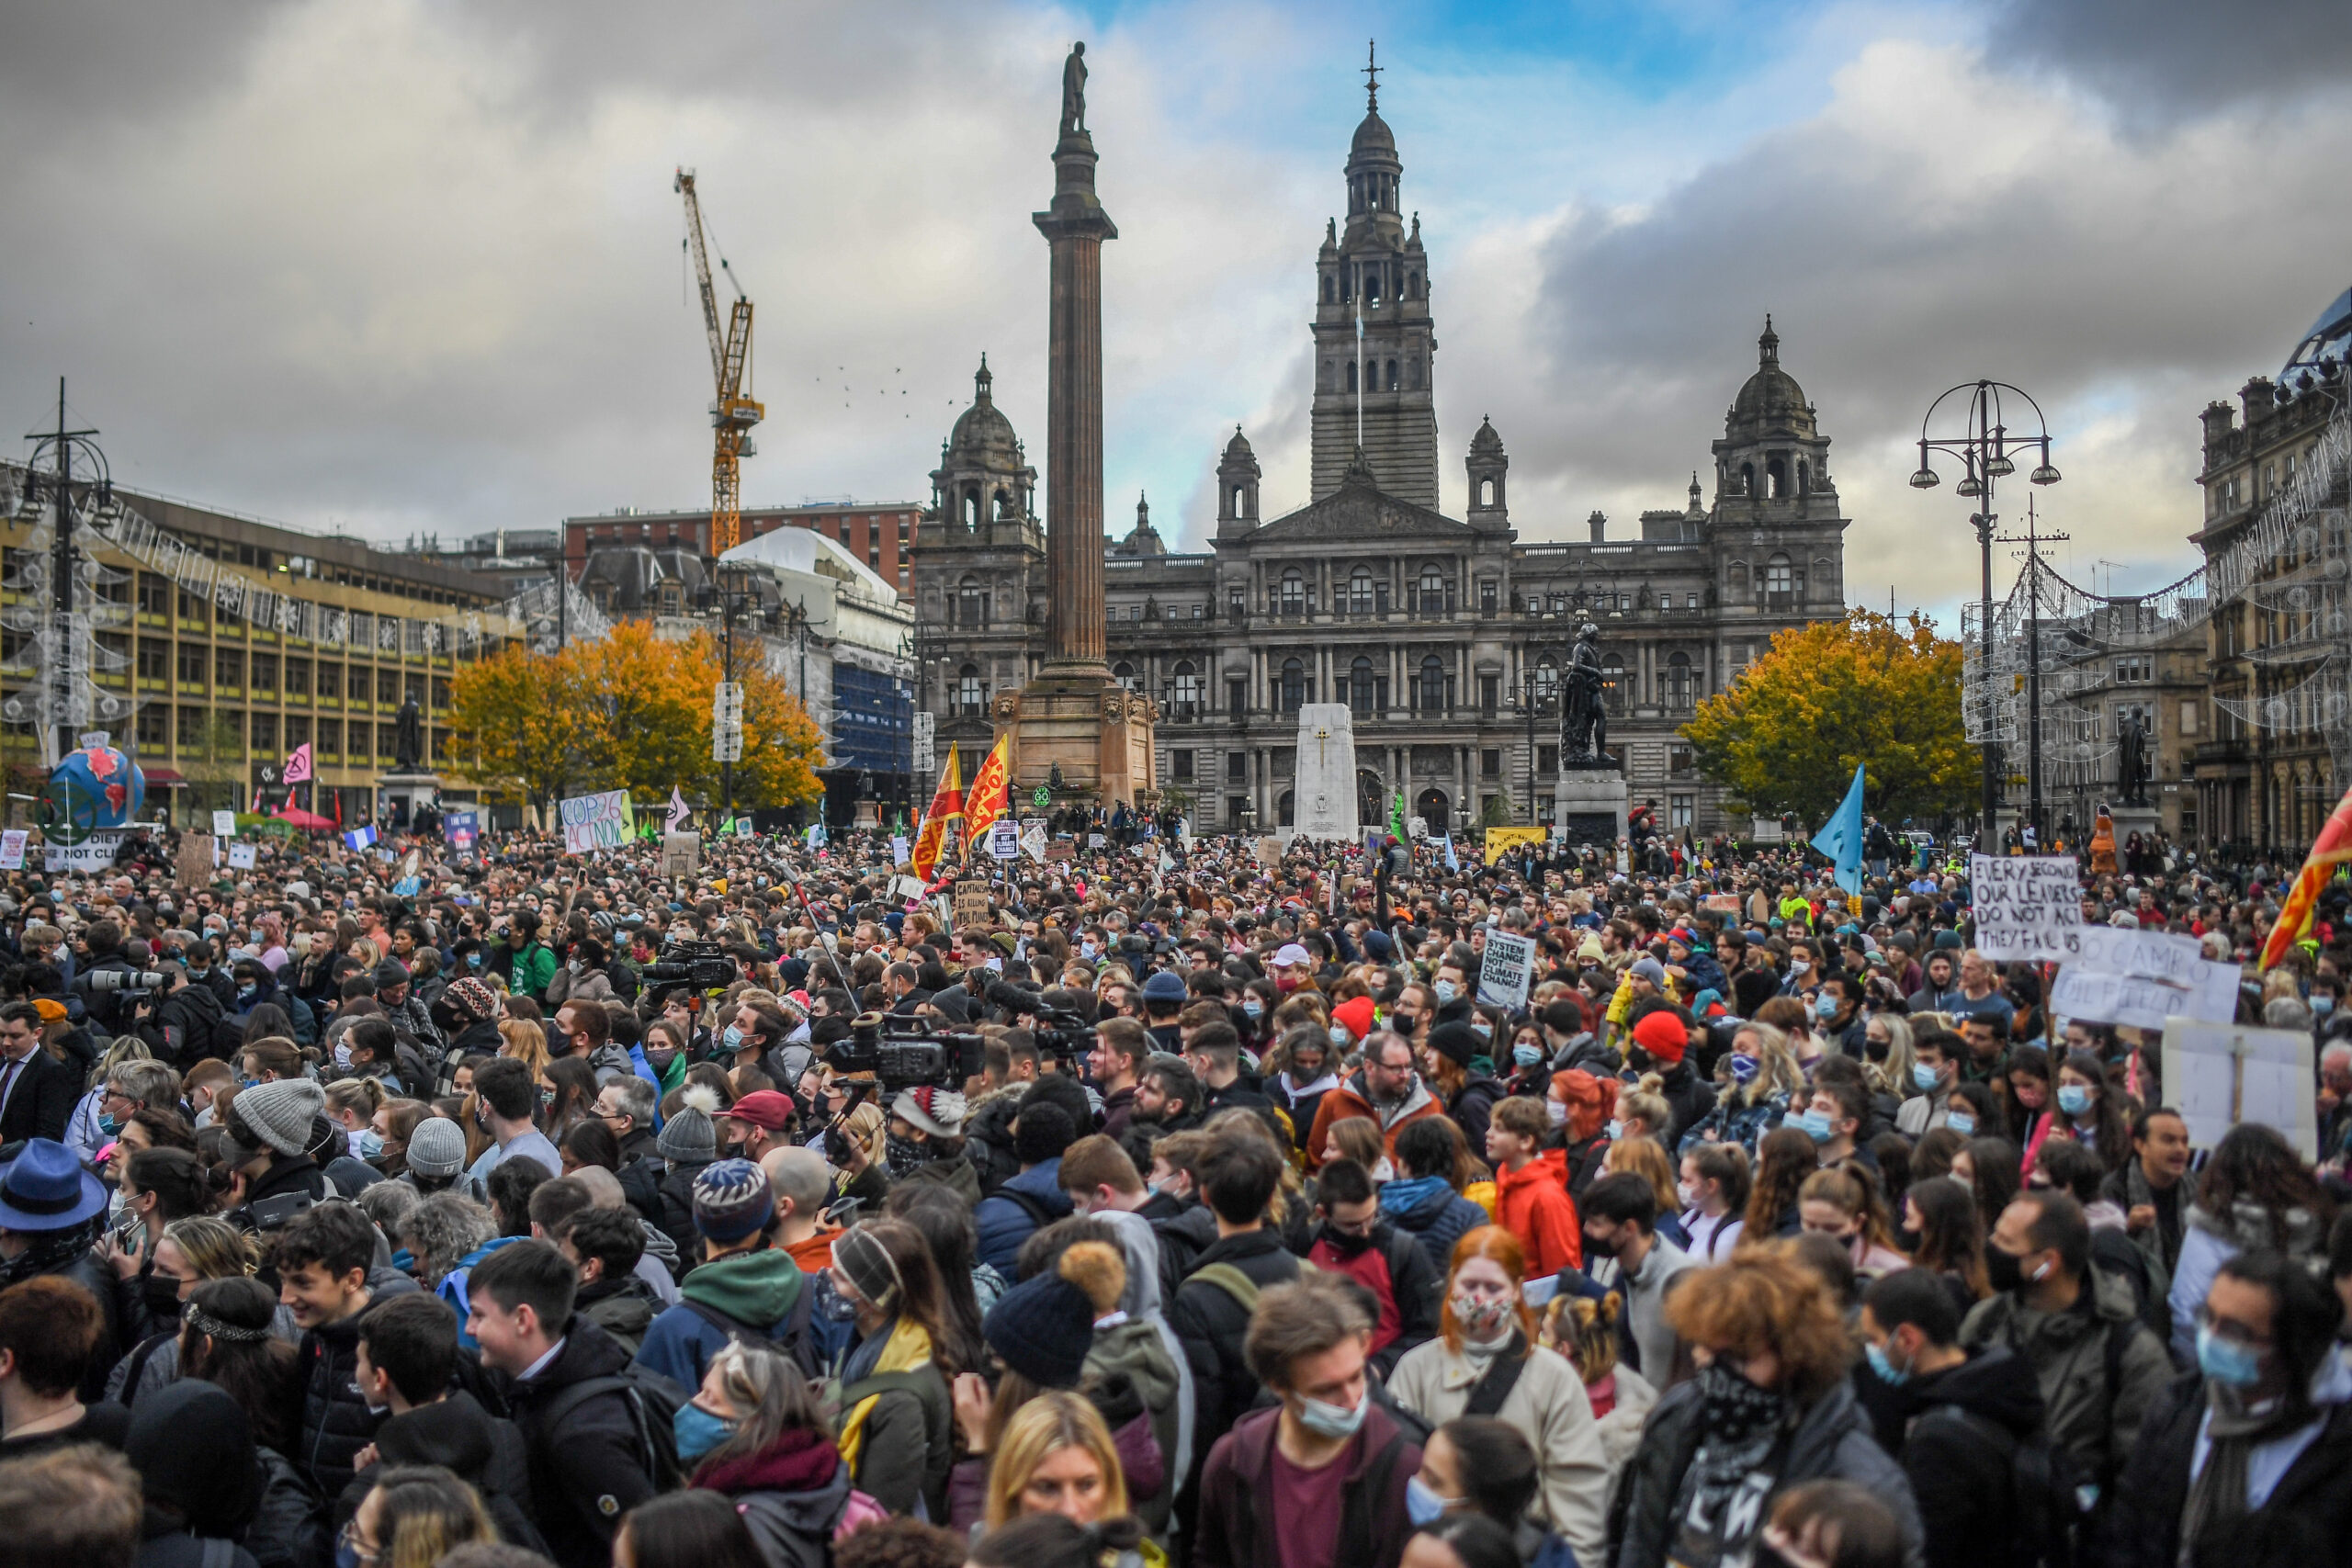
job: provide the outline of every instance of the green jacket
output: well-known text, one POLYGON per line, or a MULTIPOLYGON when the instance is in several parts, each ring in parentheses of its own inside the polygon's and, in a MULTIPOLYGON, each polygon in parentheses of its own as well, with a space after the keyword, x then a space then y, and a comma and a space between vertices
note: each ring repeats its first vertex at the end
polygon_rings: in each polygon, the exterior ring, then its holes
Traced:
POLYGON ((1130 1318, 1107 1328, 1098 1329, 1084 1361, 1080 1386, 1115 1434, 1140 1416, 1147 1416, 1162 1461, 1162 1483, 1150 1496, 1137 1496, 1130 1482, 1130 1506, 1153 1540, 1164 1537, 1175 1491, 1167 1482, 1173 1477, 1180 1461, 1179 1374, 1173 1355, 1156 1323, 1130 1318))
POLYGON ((522 950, 508 948, 509 990, 513 994, 541 1001, 557 968, 554 952, 533 939, 522 950))
POLYGON ((2176 1376, 2165 1344, 2138 1319, 2131 1288, 2125 1281, 2094 1268, 2073 1310, 2053 1314, 2033 1311, 2010 1293, 1996 1294, 1973 1307, 1962 1324, 1961 1343, 1970 1348, 2006 1344, 2033 1365, 2043 1403, 2049 1441, 2067 1452, 2081 1476, 2109 1493, 2129 1460, 2143 1421, 2176 1376))

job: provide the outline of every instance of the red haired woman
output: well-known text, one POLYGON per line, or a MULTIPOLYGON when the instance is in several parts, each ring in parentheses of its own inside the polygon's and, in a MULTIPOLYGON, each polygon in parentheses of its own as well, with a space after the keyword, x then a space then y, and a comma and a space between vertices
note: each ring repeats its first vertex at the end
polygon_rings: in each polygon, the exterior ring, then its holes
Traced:
POLYGON ((1520 1240, 1501 1226, 1487 1225, 1464 1234, 1453 1249, 1441 1314, 1441 1336, 1405 1353, 1386 1384, 1394 1398, 1434 1427, 1465 1415, 1495 1416, 1520 1431, 1535 1450, 1540 1473, 1536 1513, 1589 1563, 1603 1561, 1608 1469, 1601 1438, 1582 1379, 1575 1367, 1557 1352, 1538 1344, 1533 1317, 1521 1292, 1526 1263, 1520 1240))

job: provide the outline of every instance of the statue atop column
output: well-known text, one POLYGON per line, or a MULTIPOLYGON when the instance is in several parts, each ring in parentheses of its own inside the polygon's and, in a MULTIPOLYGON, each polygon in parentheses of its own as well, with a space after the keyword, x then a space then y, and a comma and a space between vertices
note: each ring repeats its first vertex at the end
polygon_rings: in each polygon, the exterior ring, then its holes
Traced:
POLYGON ((411 692, 406 696, 394 719, 395 738, 395 769, 401 773, 414 772, 423 764, 424 755, 421 711, 414 694, 411 692))
POLYGON ((1560 738, 1562 768, 1612 766, 1614 761, 1606 754, 1606 727, 1605 683, 1597 645, 1598 626, 1589 621, 1579 626, 1563 682, 1560 738))
POLYGON ((1083 60, 1084 43, 1080 41, 1074 43, 1064 67, 1060 133, 1064 138, 1085 133, 1084 116, 1085 107, 1084 87, 1088 71, 1083 60))
POLYGON ((2121 802, 2131 805, 2146 805, 2146 784, 2151 773, 2147 742, 2149 738, 2143 719, 2137 714, 2127 714, 2119 720, 2118 775, 2116 780, 2121 802))

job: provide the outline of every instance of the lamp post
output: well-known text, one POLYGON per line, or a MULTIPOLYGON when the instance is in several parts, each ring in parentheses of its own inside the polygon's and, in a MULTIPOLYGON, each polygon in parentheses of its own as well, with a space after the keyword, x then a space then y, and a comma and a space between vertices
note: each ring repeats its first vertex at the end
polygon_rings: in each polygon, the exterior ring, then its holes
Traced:
MULTIPOLYGON (((2027 479, 2034 485, 2054 484, 2061 477, 2050 458, 2051 439, 2039 404, 2019 388, 1997 380, 1981 379, 1951 387, 1931 403, 1922 422, 1919 467, 1908 481, 1914 489, 1932 489, 1941 481, 1928 461, 1932 451, 1962 458, 1964 473, 1955 493, 1977 501, 1980 509, 1971 515, 1980 547, 1981 583, 1980 625, 1981 690, 1990 692, 1992 623, 1992 550, 1998 516, 1994 509, 1996 482, 2016 470, 2015 453, 2032 452, 2039 459, 2027 479), (2004 394, 2020 400, 2030 410, 2038 430, 2031 435, 2011 435, 2003 414, 2004 394), (1964 412, 1955 430, 1939 435, 1929 431, 1939 409, 1954 397, 1962 397, 1964 412)), ((1995 822, 2001 794, 1999 745, 1993 733, 1988 716, 1983 754, 1981 817, 1978 842, 1981 852, 1996 853, 1995 822)), ((2041 813, 2038 647, 2029 647, 2029 693, 2030 819, 2039 842, 2041 813)), ((2038 617, 2029 635, 2038 634, 2038 617)))
POLYGON ((71 638, 76 554, 73 538, 76 483, 95 489, 99 506, 111 501, 110 470, 103 453, 95 443, 96 429, 67 430, 65 380, 60 377, 56 426, 50 432, 28 434, 37 445, 26 462, 25 490, 28 502, 49 501, 54 507, 53 557, 51 561, 54 656, 43 669, 41 679, 50 693, 56 759, 62 761, 77 745, 72 711, 73 676, 67 644, 71 638), (91 478, 76 481, 73 463, 77 451, 85 459, 91 478), (52 472, 45 477, 40 470, 44 456, 51 461, 52 472))
MULTIPOLYGON (((752 607, 752 570, 746 563, 722 560, 717 564, 710 593, 721 620, 722 684, 730 684, 737 679, 733 650, 733 628, 737 613, 752 607)), ((721 761, 722 821, 732 821, 732 761, 721 761)))
POLYGON ((1536 724, 1541 702, 1538 696, 1537 671, 1532 666, 1522 670, 1521 682, 1521 705, 1526 727, 1529 823, 1538 824, 1541 782, 1537 761, 1536 724))

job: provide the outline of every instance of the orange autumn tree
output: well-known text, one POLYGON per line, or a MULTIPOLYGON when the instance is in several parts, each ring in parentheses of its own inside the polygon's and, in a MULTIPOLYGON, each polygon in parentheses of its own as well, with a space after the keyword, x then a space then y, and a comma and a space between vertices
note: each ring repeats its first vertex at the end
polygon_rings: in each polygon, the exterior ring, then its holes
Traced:
POLYGON ((1697 768, 1762 816, 1792 814, 1807 822, 1821 822, 1839 805, 1859 763, 1866 766, 1865 807, 1890 822, 1967 807, 1979 764, 1965 739, 1961 705, 1962 654, 1958 642, 1937 636, 1931 624, 1917 614, 1901 622, 1858 607, 1840 618, 1783 630, 1729 690, 1704 702, 1679 734, 1692 743, 1697 768))
POLYGON ((573 751, 574 704, 572 673, 561 660, 534 652, 525 644, 512 642, 496 653, 460 669, 452 680, 450 770, 465 781, 483 787, 494 800, 510 800, 545 811, 569 790, 582 765, 573 751))
MULTIPOLYGON (((815 771, 823 766, 822 735, 800 702, 782 681, 767 670, 755 646, 748 650, 739 637, 735 659, 738 678, 744 685, 743 754, 733 769, 733 797, 738 807, 814 805, 824 793, 815 771)), ((719 771, 709 756, 709 693, 720 676, 721 663, 717 640, 705 634, 680 647, 692 667, 691 677, 705 696, 701 712, 702 780, 707 792, 716 795, 719 771)))

